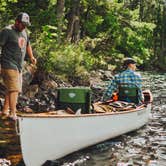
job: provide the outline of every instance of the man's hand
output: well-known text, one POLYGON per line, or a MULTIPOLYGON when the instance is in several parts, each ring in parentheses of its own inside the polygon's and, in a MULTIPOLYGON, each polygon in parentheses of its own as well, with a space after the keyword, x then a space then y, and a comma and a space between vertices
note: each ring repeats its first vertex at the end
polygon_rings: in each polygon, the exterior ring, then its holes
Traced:
POLYGON ((36 65, 37 61, 35 57, 33 55, 32 48, 30 44, 27 45, 27 50, 26 50, 30 59, 31 63, 34 65, 36 65))
POLYGON ((35 65, 36 65, 37 61, 36 58, 33 57, 30 59, 32 64, 35 65))

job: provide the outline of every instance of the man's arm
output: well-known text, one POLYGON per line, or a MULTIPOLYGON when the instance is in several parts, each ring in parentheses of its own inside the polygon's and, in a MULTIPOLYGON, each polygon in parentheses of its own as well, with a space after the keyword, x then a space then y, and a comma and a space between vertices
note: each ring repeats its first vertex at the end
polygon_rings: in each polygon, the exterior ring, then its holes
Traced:
POLYGON ((144 97, 142 91, 142 83, 143 81, 141 75, 137 73, 136 78, 136 84, 138 88, 138 91, 139 101, 142 102, 144 101, 144 97))
POLYGON ((2 47, 7 43, 8 37, 8 33, 7 29, 4 29, 0 31, 0 75, 1 73, 1 61, 2 51, 2 47))
POLYGON ((30 42, 27 46, 26 50, 31 61, 31 63, 35 65, 37 62, 36 58, 33 56, 32 48, 30 44, 30 42))
POLYGON ((4 46, 6 43, 8 39, 8 34, 7 29, 2 29, 4 30, 0 31, 0 47, 4 46))
POLYGON ((114 91, 117 90, 117 85, 116 78, 114 78, 109 85, 103 96, 102 101, 106 101, 106 100, 110 99, 114 91))

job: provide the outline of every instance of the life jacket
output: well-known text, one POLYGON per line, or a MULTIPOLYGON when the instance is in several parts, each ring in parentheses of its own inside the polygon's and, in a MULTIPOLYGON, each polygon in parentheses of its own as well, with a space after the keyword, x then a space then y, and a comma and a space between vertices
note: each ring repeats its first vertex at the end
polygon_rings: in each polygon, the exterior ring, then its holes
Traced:
POLYGON ((118 101, 118 97, 119 99, 118 94, 118 92, 117 94, 116 92, 112 94, 112 100, 114 101, 118 101))

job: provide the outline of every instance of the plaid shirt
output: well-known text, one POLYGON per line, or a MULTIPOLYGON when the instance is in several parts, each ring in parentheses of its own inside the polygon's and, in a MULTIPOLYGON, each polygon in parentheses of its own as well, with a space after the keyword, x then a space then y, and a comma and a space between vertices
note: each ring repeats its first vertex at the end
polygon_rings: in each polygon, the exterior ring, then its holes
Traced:
POLYGON ((138 89, 139 100, 141 101, 143 100, 142 91, 142 80, 141 76, 137 73, 129 69, 126 70, 119 74, 115 75, 113 80, 109 83, 108 87, 103 97, 103 99, 104 101, 110 99, 114 91, 118 90, 118 85, 123 84, 130 84, 130 86, 135 85, 137 86, 139 90, 138 89))

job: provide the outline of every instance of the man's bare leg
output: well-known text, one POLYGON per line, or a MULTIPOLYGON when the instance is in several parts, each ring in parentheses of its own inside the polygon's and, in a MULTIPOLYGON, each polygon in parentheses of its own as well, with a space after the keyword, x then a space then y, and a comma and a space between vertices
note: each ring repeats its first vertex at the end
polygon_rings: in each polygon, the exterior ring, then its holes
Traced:
POLYGON ((5 99, 3 107, 2 112, 4 115, 9 115, 9 94, 8 92, 5 96, 5 99))
POLYGON ((20 92, 15 91, 11 91, 13 92, 9 92, 9 105, 11 113, 11 117, 16 118, 17 117, 16 114, 16 109, 17 111, 16 106, 18 97, 18 93, 20 92))

